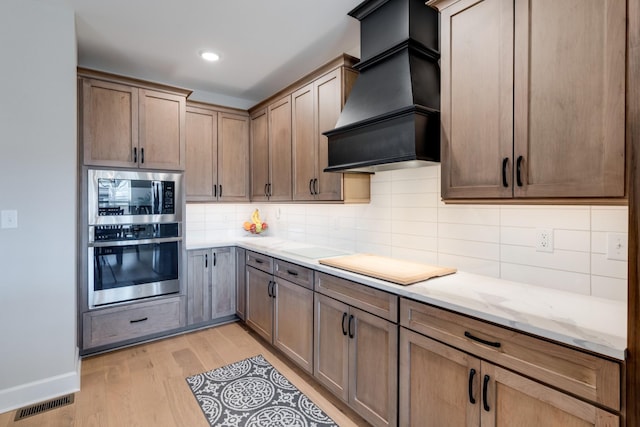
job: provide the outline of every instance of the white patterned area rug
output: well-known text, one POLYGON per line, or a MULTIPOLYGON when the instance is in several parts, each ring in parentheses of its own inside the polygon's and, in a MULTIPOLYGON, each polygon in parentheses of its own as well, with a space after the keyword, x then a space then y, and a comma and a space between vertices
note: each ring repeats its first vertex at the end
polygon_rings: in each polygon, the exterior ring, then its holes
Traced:
POLYGON ((336 426, 338 425, 305 395, 292 384, 261 355, 258 355, 211 371, 185 378, 207 419, 212 427, 315 427, 336 426))

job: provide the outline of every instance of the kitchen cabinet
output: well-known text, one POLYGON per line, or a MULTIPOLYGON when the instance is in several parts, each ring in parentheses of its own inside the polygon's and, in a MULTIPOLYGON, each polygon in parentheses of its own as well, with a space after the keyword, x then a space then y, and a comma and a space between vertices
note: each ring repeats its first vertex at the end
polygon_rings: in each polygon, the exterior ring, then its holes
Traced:
POLYGON ((248 116, 238 111, 231 112, 205 104, 189 102, 186 111, 186 155, 185 184, 187 201, 219 201, 240 202, 249 200, 249 137, 248 116))
POLYGON ((356 202, 358 197, 367 202, 369 198, 367 190, 370 178, 368 174, 345 174, 323 172, 328 165, 327 137, 322 132, 334 129, 349 92, 357 75, 355 71, 345 68, 339 68, 333 70, 294 92, 292 96, 293 158, 293 200, 303 200, 340 201, 346 198, 356 202))
POLYGON ((245 320, 246 318, 246 299, 247 295, 246 288, 246 263, 245 259, 246 255, 246 250, 242 248, 237 247, 235 248, 236 266, 236 314, 240 319, 245 320))
POLYGON ((355 58, 343 55, 289 86, 251 109, 252 131, 252 181, 251 199, 255 201, 285 201, 289 200, 304 201, 338 201, 350 203, 367 203, 370 199, 370 174, 358 174, 325 173, 324 169, 328 164, 327 138, 321 133, 334 128, 357 74, 352 68, 355 58), (274 169, 269 160, 274 154, 274 147, 277 151, 276 157, 281 163, 274 169), (273 141, 280 141, 279 145, 274 145, 273 141))
POLYGON ((252 120, 258 120, 252 126, 253 132, 251 164, 252 164, 252 201, 288 201, 292 199, 291 169, 291 99, 289 95, 269 105, 265 111, 260 111, 252 116, 252 120))
POLYGON ((182 297, 160 298, 133 304, 128 304, 86 312, 82 316, 82 352, 95 351, 109 347, 135 342, 142 339, 168 333, 184 326, 183 305, 182 297))
POLYGON ((625 85, 626 9, 625 2, 606 0, 529 1, 525 0, 432 0, 427 3, 441 11, 441 100, 442 196, 445 200, 472 199, 593 198, 620 198, 625 196, 625 85))
POLYGON ((207 322, 218 318, 235 314, 236 297, 235 293, 236 287, 235 252, 233 247, 206 249, 188 251, 187 258, 187 324, 192 325, 207 322))
POLYGON ((542 425, 565 426, 618 426, 620 405, 620 373, 618 364, 598 357, 416 302, 402 298, 401 313, 399 379, 400 425, 441 426, 538 426, 542 425))
POLYGON ((386 317, 397 318, 397 297, 351 282, 322 273, 316 273, 315 314, 314 377, 329 390, 348 404, 365 419, 374 426, 397 426, 397 359, 398 327, 396 323, 368 312, 364 309, 371 308, 380 314, 386 312, 386 317))
POLYGON ((306 371, 312 373, 313 363, 313 271, 303 267, 261 255, 250 251, 246 251, 247 267, 246 271, 247 283, 247 301, 246 318, 247 324, 266 340, 306 371))
POLYGON ((81 104, 80 113, 80 123, 84 165, 171 170, 183 170, 185 166, 185 116, 187 91, 138 81, 132 82, 109 74, 85 70, 79 70, 81 104))

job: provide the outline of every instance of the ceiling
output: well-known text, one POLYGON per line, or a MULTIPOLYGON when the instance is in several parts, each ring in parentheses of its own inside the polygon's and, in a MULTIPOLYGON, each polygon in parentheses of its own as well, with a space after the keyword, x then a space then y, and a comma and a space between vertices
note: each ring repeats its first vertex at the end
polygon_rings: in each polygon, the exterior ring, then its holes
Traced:
POLYGON ((192 99, 228 106, 247 109, 344 52, 359 57, 359 22, 346 14, 363 0, 181 0, 68 0, 76 13, 76 28, 78 43, 78 62, 80 66, 182 87, 193 90, 192 99), (209 49, 218 53, 222 59, 213 63, 206 62, 199 57, 199 51, 209 49))

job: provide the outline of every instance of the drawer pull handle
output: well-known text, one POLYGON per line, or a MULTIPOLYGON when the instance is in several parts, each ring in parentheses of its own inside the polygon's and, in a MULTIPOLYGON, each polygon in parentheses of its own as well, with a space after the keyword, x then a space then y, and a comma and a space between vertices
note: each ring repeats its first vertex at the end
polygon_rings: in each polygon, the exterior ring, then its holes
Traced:
POLYGON ((471 369, 469 373, 468 388, 468 392, 469 400, 471 404, 476 404, 476 400, 473 396, 473 381, 476 373, 476 369, 471 369))
POLYGON ((508 162, 508 157, 506 157, 503 159, 502 166, 502 175, 503 187, 508 188, 507 170, 508 162))
POLYGON ((293 276, 298 276, 298 273, 295 271, 289 269, 288 268, 287 273, 293 276))
POLYGON ((255 259, 255 262, 259 264, 263 264, 264 262, 260 259, 255 259))
POLYGON ((490 380, 490 376, 489 375, 485 375, 483 381, 483 407, 485 411, 489 412, 490 408, 488 404, 487 393, 488 395, 488 384, 490 380))
POLYGON ((345 325, 345 321, 347 317, 347 313, 345 312, 344 311, 342 318, 342 332, 345 337, 347 334, 347 330, 345 325))
POLYGON ((502 347, 500 342, 493 342, 482 339, 473 335, 469 332, 465 330, 464 336, 468 338, 492 347, 498 348, 502 347))
POLYGON ((353 331, 352 330, 352 324, 355 323, 354 320, 354 316, 352 315, 349 316, 349 321, 348 328, 349 338, 353 339, 355 335, 353 331))
POLYGON ((134 320, 130 320, 130 322, 131 324, 136 323, 143 322, 149 319, 147 318, 149 317, 145 317, 143 318, 142 318, 134 320))
POLYGON ((517 172, 516 176, 517 180, 517 184, 520 188, 521 187, 523 186, 522 175, 522 163, 524 159, 522 155, 517 158, 517 168, 516 166, 517 172))

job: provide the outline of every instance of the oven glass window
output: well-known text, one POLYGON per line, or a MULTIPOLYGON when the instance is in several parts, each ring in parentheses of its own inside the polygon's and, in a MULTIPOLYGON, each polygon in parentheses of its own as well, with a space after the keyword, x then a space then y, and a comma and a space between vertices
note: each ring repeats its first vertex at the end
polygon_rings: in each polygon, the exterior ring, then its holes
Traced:
POLYGON ((174 214, 174 189, 175 183, 171 181, 136 180, 124 179, 111 179, 99 178, 98 183, 98 215, 141 215, 164 214, 174 214))
POLYGON ((96 247, 94 254, 94 290, 97 291, 132 286, 178 279, 178 266, 179 246, 177 242, 167 242, 163 243, 142 244, 119 246, 96 247))

